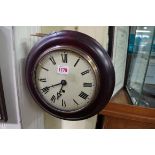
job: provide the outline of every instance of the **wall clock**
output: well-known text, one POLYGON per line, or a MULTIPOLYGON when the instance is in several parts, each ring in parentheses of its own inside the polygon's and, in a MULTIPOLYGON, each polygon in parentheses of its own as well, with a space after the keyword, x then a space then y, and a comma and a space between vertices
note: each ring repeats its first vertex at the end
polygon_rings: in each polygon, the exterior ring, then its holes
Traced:
POLYGON ((71 31, 65 30, 63 31, 55 32, 44 37, 38 42, 34 46, 31 50, 27 58, 26 63, 26 68, 25 72, 26 82, 29 90, 32 96, 39 105, 46 111, 52 115, 59 118, 69 120, 79 120, 88 118, 98 113, 108 102, 113 92, 115 82, 115 78, 114 69, 110 58, 107 53, 104 49, 96 40, 85 34, 75 31, 71 31))

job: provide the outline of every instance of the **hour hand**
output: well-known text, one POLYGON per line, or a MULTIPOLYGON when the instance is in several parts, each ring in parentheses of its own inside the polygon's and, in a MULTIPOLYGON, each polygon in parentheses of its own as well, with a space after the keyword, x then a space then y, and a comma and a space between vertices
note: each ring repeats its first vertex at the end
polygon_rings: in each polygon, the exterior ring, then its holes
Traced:
POLYGON ((58 93, 57 91, 57 98, 58 100, 60 96, 61 97, 63 92, 64 94, 65 92, 65 90, 63 90, 63 86, 67 84, 68 83, 64 80, 63 82, 63 80, 61 81, 62 85, 59 91, 58 93))

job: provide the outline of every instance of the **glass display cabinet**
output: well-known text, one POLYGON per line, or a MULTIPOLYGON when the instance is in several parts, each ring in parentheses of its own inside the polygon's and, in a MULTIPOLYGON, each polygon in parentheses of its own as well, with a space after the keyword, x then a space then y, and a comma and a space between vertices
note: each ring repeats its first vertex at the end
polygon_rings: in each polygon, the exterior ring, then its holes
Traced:
POLYGON ((127 68, 126 73, 127 71, 126 82, 126 87, 130 98, 133 104, 142 106, 155 108, 155 28, 150 26, 140 26, 136 27, 131 27, 129 38, 128 55, 127 64, 127 68))
MULTIPOLYGON (((102 128, 109 129, 151 129, 151 128, 155 129, 155 27, 151 26, 140 26, 134 27, 130 27, 128 42, 128 49, 123 52, 127 53, 126 66, 125 72, 124 85, 116 92, 107 105, 100 113, 104 119, 102 128)), ((115 69, 116 74, 120 74, 123 72, 117 72, 120 71, 115 69)))

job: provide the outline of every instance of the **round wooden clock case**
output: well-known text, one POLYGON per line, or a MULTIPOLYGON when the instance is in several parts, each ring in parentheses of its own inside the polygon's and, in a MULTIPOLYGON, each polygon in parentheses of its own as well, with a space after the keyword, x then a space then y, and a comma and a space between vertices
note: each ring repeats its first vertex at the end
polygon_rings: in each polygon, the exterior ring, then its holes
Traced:
POLYGON ((71 120, 79 120, 88 118, 96 114, 105 107, 110 99, 113 92, 115 81, 115 75, 113 66, 111 60, 109 56, 102 46, 94 39, 87 35, 76 31, 71 31, 65 30, 63 31, 55 32, 44 37, 38 42, 34 45, 29 54, 26 61, 25 73, 26 81, 29 90, 32 96, 37 103, 47 112, 54 116, 62 119, 71 120), (77 76, 77 84, 70 80, 74 75, 75 79, 77 76), (54 81, 58 81, 56 85, 54 81), (83 90, 87 90, 88 94, 83 90), (51 97, 50 100, 47 98, 51 97), (47 78, 42 78, 45 76, 47 78), (51 85, 48 83, 51 82, 51 85))

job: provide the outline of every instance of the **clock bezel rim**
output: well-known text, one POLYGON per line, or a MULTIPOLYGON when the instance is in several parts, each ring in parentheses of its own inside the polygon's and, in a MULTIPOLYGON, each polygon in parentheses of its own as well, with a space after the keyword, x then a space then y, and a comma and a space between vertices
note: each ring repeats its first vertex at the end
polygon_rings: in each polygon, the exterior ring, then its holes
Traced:
POLYGON ((51 47, 47 49, 42 53, 39 56, 36 60, 36 61, 32 70, 33 70, 32 73, 33 71, 33 76, 32 78, 35 89, 37 92, 37 98, 39 97, 44 103, 45 104, 51 108, 59 112, 63 113, 67 113, 69 114, 81 111, 82 110, 83 110, 89 106, 91 106, 95 100, 98 94, 100 87, 100 74, 98 70, 97 65, 96 66, 95 62, 91 56, 85 53, 85 52, 78 48, 72 47, 74 46, 66 45, 56 45, 58 46, 51 47), (96 81, 96 86, 97 84, 95 94, 93 94, 93 98, 91 102, 91 103, 88 104, 83 107, 80 108, 80 109, 68 111, 62 110, 55 107, 50 104, 43 98, 42 97, 42 96, 39 91, 36 85, 36 83, 34 77, 35 72, 38 66, 37 65, 40 61, 41 60, 48 55, 49 55, 53 52, 55 52, 59 50, 68 50, 84 58, 90 65, 94 73, 96 81))

